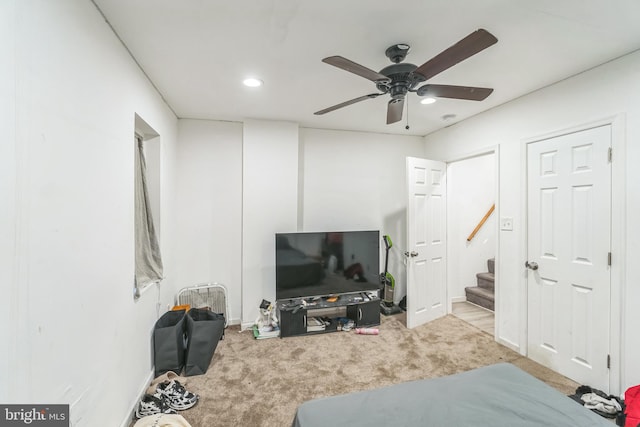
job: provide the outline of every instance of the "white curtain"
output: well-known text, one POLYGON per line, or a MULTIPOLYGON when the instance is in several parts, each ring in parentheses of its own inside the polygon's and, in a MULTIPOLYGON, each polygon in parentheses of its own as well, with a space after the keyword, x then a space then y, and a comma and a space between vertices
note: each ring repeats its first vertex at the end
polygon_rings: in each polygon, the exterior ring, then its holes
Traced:
POLYGON ((160 250, 153 220, 149 199, 146 175, 146 163, 143 144, 143 140, 136 136, 136 144, 135 199, 135 295, 138 296, 141 289, 147 285, 160 281, 163 277, 163 267, 160 250))

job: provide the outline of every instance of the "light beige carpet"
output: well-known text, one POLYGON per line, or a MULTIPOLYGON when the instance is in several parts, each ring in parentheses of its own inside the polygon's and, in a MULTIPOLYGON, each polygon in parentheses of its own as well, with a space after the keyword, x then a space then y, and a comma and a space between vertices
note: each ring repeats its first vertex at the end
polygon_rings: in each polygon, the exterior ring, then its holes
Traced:
POLYGON ((444 376, 499 362, 510 362, 542 380, 565 394, 573 393, 578 385, 507 348, 496 343, 490 335, 450 315, 412 330, 405 328, 404 314, 388 317, 382 316, 379 336, 358 335, 353 332, 340 332, 300 337, 255 340, 249 331, 240 332, 236 326, 226 329, 226 338, 219 343, 207 374, 188 378, 187 389, 201 395, 200 402, 193 408, 181 413, 193 427, 231 427, 290 426, 298 405, 307 400, 379 387, 412 380, 444 376))

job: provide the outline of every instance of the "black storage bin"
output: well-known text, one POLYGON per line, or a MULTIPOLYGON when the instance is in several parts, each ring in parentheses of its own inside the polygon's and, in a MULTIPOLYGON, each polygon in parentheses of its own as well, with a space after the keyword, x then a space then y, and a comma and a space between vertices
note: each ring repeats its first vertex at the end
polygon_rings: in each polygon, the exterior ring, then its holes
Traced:
POLYGON ((156 322, 153 333, 155 376, 157 377, 169 371, 172 371, 179 375, 184 367, 185 349, 185 309, 165 312, 156 322))
POLYGON ((225 320, 222 314, 215 313, 205 308, 201 309, 193 308, 188 311, 186 318, 187 338, 187 344, 185 368, 185 376, 200 375, 206 373, 210 364, 219 340, 223 337, 225 320))

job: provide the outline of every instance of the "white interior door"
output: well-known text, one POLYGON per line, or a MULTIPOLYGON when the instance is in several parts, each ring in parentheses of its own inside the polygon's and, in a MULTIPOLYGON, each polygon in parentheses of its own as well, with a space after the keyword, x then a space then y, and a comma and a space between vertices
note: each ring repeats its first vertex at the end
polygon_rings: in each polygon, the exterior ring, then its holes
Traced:
POLYGON ((446 314, 446 177, 446 164, 442 162, 409 157, 406 161, 406 170, 408 195, 407 206, 407 242, 406 261, 407 293, 407 327, 413 328, 442 316, 446 314))
POLYGON ((610 267, 609 263, 611 216, 611 167, 609 153, 611 142, 611 128, 607 125, 529 144, 527 150, 528 172, 528 354, 530 358, 578 382, 608 392, 609 388, 608 362, 610 325, 610 267))

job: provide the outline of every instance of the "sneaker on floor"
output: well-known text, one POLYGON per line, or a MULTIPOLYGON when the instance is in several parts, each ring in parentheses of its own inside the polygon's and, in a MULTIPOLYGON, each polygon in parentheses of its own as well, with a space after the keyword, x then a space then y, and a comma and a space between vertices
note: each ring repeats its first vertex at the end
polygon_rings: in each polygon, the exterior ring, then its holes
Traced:
POLYGON ((176 414, 176 410, 170 407, 167 402, 162 399, 158 397, 147 394, 145 394, 139 403, 137 407, 135 412, 135 416, 139 419, 146 416, 158 414, 176 414))
POLYGON ((156 389, 156 396, 163 398, 171 408, 180 411, 188 409, 194 406, 198 402, 199 396, 186 390, 177 380, 172 380, 159 383, 156 389))

